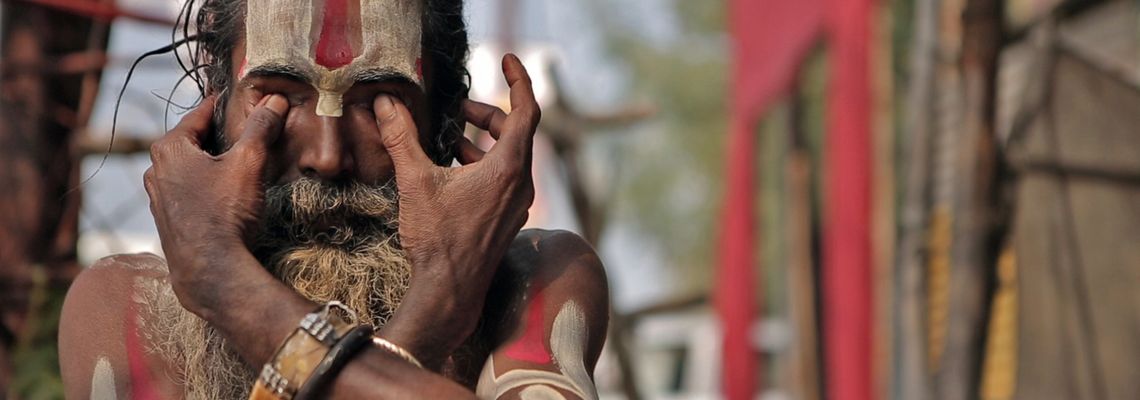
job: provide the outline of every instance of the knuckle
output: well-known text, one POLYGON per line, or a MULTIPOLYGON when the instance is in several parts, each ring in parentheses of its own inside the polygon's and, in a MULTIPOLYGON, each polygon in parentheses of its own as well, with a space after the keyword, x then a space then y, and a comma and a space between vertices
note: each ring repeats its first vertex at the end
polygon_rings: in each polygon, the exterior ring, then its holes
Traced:
POLYGON ((271 111, 266 109, 263 109, 253 113, 248 117, 247 124, 250 124, 250 127, 262 130, 266 130, 274 128, 280 121, 281 117, 271 111))
POLYGON ((512 183, 518 182, 523 176, 522 172, 520 170, 518 161, 512 158, 508 163, 508 167, 503 171, 502 176, 507 180, 512 183))
POLYGON ((244 145, 232 147, 232 151, 237 158, 248 160, 254 159, 258 159, 264 155, 263 150, 254 146, 244 145))
POLYGON ((394 148, 402 148, 411 145, 411 141, 415 139, 413 134, 412 136, 407 128, 401 124, 397 126, 391 126, 382 139, 390 146, 394 148))
POLYGON ((154 190, 154 186, 156 178, 156 174, 154 171, 153 167, 147 169, 143 176, 143 180, 144 188, 148 194, 153 194, 154 190))
POLYGON ((495 111, 490 113, 488 113, 482 117, 480 123, 482 126, 486 126, 489 127, 495 119, 496 115, 495 111))
POLYGON ((531 107, 531 112, 530 117, 532 124, 537 125, 541 120, 542 116, 542 112, 541 107, 536 104, 531 107))
POLYGON ((151 144, 150 149, 150 156, 152 163, 156 164, 165 158, 165 151, 168 146, 166 141, 162 140, 155 142, 151 144))

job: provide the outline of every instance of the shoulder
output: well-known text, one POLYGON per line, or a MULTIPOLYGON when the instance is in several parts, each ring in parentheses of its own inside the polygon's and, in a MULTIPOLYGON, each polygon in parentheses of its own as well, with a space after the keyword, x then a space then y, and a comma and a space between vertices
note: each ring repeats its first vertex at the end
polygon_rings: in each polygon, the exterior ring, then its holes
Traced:
POLYGON ((520 233, 512 244, 497 275, 488 300, 489 313, 501 313, 501 318, 494 319, 499 338, 480 375, 477 391, 480 398, 518 398, 526 391, 563 395, 568 398, 597 398, 591 376, 606 337, 609 319, 609 296, 605 270, 597 254, 589 243, 576 234, 564 231, 527 230, 520 233))
MULTIPOLYGON (((521 285, 517 286, 520 300, 514 320, 520 322, 514 326, 515 338, 524 330, 528 318, 540 319, 546 327, 552 329, 559 319, 573 318, 583 332, 586 361, 591 370, 605 340, 609 319, 609 291, 606 273, 602 262, 593 247, 582 237, 569 231, 529 229, 520 233, 512 244, 504 265, 521 285)), ((544 339, 550 340, 548 328, 544 339)))
POLYGON ((509 249, 504 267, 509 268, 513 274, 524 276, 533 283, 558 283, 562 285, 572 285, 595 294, 609 294, 604 267, 594 248, 584 239, 571 231, 529 229, 520 232, 509 249))
POLYGON ((606 273, 602 262, 593 247, 582 237, 572 232, 560 230, 528 229, 519 233, 508 252, 504 266, 531 291, 539 290, 546 294, 545 298, 555 300, 573 300, 576 305, 591 314, 597 310, 606 317, 599 322, 608 322, 609 293, 606 273))
POLYGON ((134 314, 135 305, 143 299, 143 290, 155 291, 165 283, 166 272, 165 261, 153 253, 107 256, 81 272, 69 289, 61 314, 59 339, 60 367, 68 398, 107 397, 124 397, 129 391, 128 343, 133 335, 136 320, 128 317, 134 314))

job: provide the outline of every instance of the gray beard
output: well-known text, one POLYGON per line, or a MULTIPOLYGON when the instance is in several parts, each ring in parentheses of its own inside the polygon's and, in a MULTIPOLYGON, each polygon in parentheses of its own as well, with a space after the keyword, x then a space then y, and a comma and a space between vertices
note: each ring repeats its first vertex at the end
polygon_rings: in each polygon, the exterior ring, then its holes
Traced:
MULTIPOLYGON (((394 187, 390 185, 376 187, 357 184, 335 186, 309 179, 303 179, 267 189, 261 232, 253 247, 254 254, 271 273, 303 296, 319 304, 334 300, 342 301, 359 316, 361 322, 380 327, 389 319, 407 290, 411 267, 400 246, 396 235, 398 210, 394 187)), ((215 329, 197 316, 182 308, 167 282, 139 281, 139 302, 144 311, 139 322, 150 351, 161 355, 176 371, 175 381, 181 386, 187 399, 246 399, 256 377, 254 368, 248 367, 215 329)))

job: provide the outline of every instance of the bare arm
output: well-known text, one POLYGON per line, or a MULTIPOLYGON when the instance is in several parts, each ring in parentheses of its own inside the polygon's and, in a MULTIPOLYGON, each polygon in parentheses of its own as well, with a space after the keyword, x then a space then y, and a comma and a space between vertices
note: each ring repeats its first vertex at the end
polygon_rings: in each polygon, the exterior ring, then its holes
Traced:
POLYGON ((523 232, 509 255, 514 260, 534 260, 530 262, 511 262, 510 267, 527 277, 529 290, 520 308, 520 314, 506 342, 495 350, 479 382, 478 393, 481 398, 516 399, 553 398, 581 399, 597 399, 593 378, 593 370, 604 343, 608 326, 608 291, 605 272, 599 259, 589 244, 575 234, 561 231, 532 231, 523 232))
POLYGON ((59 346, 60 365, 66 397, 70 399, 105 399, 130 398, 133 390, 141 385, 164 398, 175 398, 178 390, 163 360, 146 352, 144 339, 135 328, 132 298, 135 294, 136 283, 164 280, 165 274, 154 267, 159 259, 152 255, 120 255, 102 259, 83 271, 69 289, 63 308, 60 323, 59 346), (142 377, 132 376, 131 359, 129 354, 134 351, 135 373, 147 375, 142 377), (133 350, 128 348, 130 342, 136 346, 133 350))

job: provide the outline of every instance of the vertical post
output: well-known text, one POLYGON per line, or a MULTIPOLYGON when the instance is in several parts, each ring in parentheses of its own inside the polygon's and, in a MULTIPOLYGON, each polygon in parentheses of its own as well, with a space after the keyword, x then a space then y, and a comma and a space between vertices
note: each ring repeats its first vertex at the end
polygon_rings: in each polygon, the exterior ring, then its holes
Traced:
POLYGON ((923 247, 930 218, 932 141, 934 126, 935 62, 937 58, 940 0, 916 0, 913 21, 914 33, 911 45, 909 65, 911 75, 907 86, 904 128, 901 136, 907 147, 903 157, 905 176, 900 217, 899 243, 897 248, 894 311, 895 345, 893 375, 893 400, 927 400, 931 397, 930 378, 927 368, 923 307, 925 300, 923 267, 925 263, 923 247))
POLYGON ((789 317, 795 333, 791 349, 789 366, 791 378, 789 391, 793 399, 808 400, 818 400, 822 398, 820 391, 819 341, 818 336, 819 331, 817 309, 817 276, 814 271, 816 263, 812 253, 813 241, 811 156, 803 123, 805 99, 797 86, 791 91, 790 108, 791 117, 789 146, 790 150, 785 168, 786 178, 785 194, 787 205, 788 222, 785 232, 788 245, 787 280, 789 299, 789 317))
POLYGON ((1003 235, 999 225, 1001 158, 994 132, 996 81, 999 54, 1002 40, 1003 4, 997 0, 966 0, 963 16, 961 72, 964 98, 961 129, 954 160, 960 179, 954 197, 953 245, 951 250, 950 293, 945 347, 938 379, 938 395, 941 400, 964 400, 978 397, 985 332, 993 275, 1003 235))

